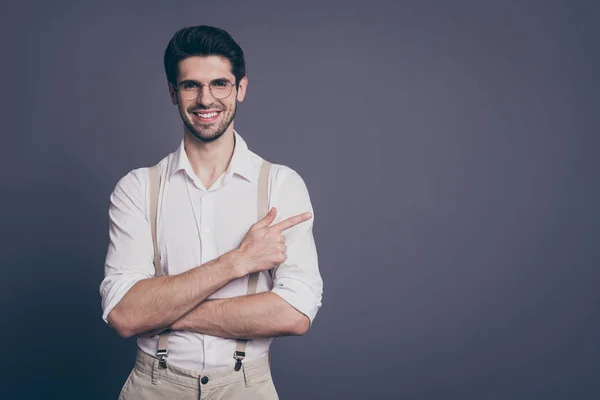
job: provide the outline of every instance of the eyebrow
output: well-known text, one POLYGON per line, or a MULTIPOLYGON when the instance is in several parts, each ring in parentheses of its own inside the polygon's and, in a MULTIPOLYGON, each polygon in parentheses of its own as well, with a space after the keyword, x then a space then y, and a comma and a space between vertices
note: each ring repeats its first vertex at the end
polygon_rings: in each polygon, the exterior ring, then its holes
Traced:
MULTIPOLYGON (((202 85, 202 83, 196 80, 192 79, 186 79, 181 81, 180 80, 179 84, 184 83, 194 83, 202 85)), ((224 77, 222 78, 217 78, 212 80, 209 84, 212 83, 226 81, 232 82, 228 78, 224 78, 224 77)))

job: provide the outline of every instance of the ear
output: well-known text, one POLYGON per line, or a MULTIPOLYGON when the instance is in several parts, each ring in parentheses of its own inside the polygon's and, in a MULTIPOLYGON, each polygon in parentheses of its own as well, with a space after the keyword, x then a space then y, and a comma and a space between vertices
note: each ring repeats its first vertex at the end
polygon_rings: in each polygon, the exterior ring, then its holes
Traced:
POLYGON ((246 93, 248 83, 248 79, 245 75, 242 79, 240 79, 238 88, 237 93, 237 100, 238 102, 242 102, 244 100, 246 93))
POLYGON ((170 82, 168 82, 168 86, 169 92, 172 102, 173 105, 177 105, 178 103, 178 99, 176 89, 175 91, 175 86, 170 82))

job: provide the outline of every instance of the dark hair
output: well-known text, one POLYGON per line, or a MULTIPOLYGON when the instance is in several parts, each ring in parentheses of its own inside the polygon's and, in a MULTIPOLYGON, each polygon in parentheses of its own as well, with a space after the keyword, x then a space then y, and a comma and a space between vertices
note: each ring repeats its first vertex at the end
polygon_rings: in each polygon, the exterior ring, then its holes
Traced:
POLYGON ((222 29, 210 26, 201 25, 183 28, 176 32, 168 44, 164 56, 164 64, 167 80, 175 85, 177 83, 178 67, 179 61, 191 56, 209 56, 213 55, 222 56, 228 59, 232 66, 232 72, 236 80, 236 86, 238 86, 240 79, 246 75, 244 54, 240 46, 236 43, 228 32, 222 29))

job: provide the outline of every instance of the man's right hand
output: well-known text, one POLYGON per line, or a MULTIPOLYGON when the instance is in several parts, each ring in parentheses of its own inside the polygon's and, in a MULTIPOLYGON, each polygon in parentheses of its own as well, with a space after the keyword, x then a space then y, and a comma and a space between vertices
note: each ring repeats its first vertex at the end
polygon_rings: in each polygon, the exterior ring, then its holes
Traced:
POLYGON ((291 217, 276 224, 271 226, 270 225, 275 219, 278 211, 273 207, 265 217, 252 225, 236 251, 238 253, 240 263, 246 274, 267 270, 273 268, 287 260, 287 248, 285 241, 284 231, 312 218, 312 214, 308 212, 291 217))

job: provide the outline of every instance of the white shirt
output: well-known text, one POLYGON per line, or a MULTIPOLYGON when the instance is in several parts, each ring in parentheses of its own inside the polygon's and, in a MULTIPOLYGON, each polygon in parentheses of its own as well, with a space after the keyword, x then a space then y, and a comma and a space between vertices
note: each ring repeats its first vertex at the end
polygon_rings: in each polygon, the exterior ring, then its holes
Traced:
MULTIPOLYGON (((184 148, 183 139, 177 150, 159 162, 163 182, 158 204, 157 240, 164 274, 176 275, 196 267, 238 247, 251 225, 257 221, 257 183, 259 171, 263 159, 249 150, 245 141, 234 131, 236 141, 233 155, 227 171, 207 190, 194 173, 184 148)), ((267 271, 260 273, 257 292, 270 291, 277 294, 312 321, 321 305, 323 283, 319 272, 316 248, 312 231, 314 212, 305 183, 298 173, 285 165, 272 164, 269 183, 269 208, 277 206, 277 217, 274 223, 304 212, 313 212, 313 218, 285 231, 288 260, 277 268, 272 278, 267 271)), ((148 168, 138 168, 120 179, 110 197, 110 239, 105 265, 105 277, 100 286, 104 320, 132 286, 140 280, 154 277, 153 250, 149 220, 148 168)), ((169 362, 179 367, 198 371, 234 365, 235 340, 185 331, 173 331, 169 338, 169 362)), ((226 298, 246 295, 248 276, 232 281, 209 297, 209 299, 226 298)), ((250 340, 247 345, 246 359, 258 358, 267 354, 272 338, 250 340)), ((137 338, 138 346, 148 354, 156 355, 158 336, 150 338, 137 338)))

